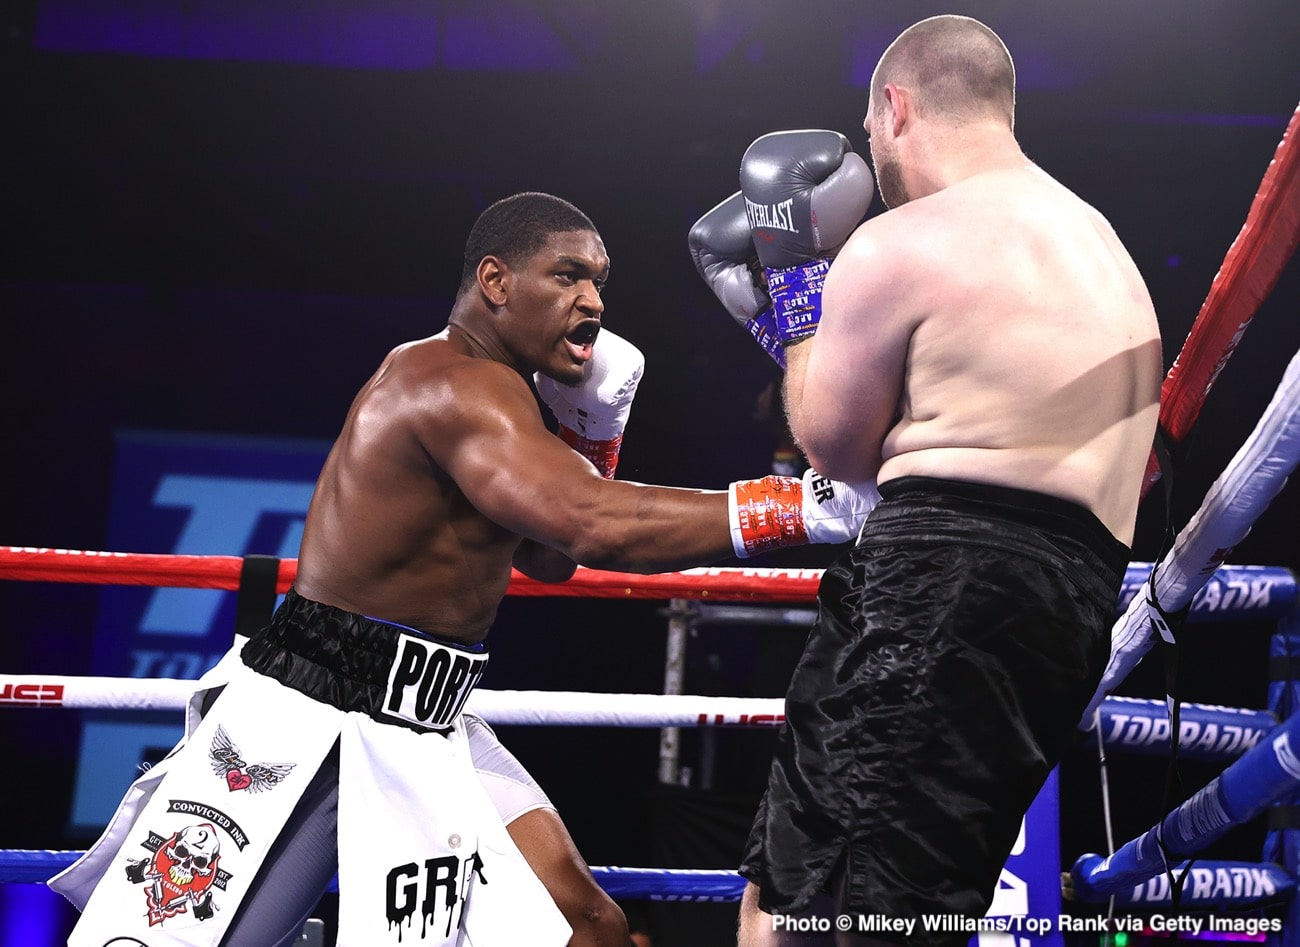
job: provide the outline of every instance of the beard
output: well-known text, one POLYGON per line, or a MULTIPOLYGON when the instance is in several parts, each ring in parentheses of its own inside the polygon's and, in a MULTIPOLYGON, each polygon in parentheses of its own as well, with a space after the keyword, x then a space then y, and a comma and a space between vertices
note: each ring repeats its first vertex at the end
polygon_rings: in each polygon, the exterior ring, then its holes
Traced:
POLYGON ((910 199, 903 181, 901 163, 898 159, 896 150, 886 145, 876 145, 873 138, 871 154, 876 176, 878 192, 887 208, 894 208, 908 202, 910 199))

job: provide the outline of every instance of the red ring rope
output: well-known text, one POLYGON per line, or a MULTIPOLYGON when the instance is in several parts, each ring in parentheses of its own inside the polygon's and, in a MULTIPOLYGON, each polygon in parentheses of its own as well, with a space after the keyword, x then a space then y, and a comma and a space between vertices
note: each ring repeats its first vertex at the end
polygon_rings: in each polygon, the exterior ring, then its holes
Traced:
MULTIPOLYGON (((580 568, 572 579, 558 584, 541 583, 513 570, 507 594, 518 596, 579 597, 631 599, 660 599, 675 598, 759 602, 809 602, 814 600, 822 569, 767 568, 706 568, 654 575, 637 575, 580 568)), ((100 552, 9 546, 0 548, 0 579, 35 581, 237 590, 243 559, 233 556, 174 555, 100 552)), ((296 576, 297 559, 283 559, 279 567, 277 591, 286 591, 296 576)))

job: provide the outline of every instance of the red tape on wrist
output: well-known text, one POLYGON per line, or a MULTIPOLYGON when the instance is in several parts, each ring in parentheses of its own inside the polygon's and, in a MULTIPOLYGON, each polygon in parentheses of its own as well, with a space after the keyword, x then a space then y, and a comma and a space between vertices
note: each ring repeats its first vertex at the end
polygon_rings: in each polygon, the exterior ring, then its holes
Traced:
POLYGON ((611 440, 596 440, 587 438, 562 424, 559 428, 559 436, 565 443, 591 462, 605 479, 612 479, 617 465, 619 452, 623 437, 621 433, 611 440))
POLYGON ((732 484, 742 542, 747 555, 751 556, 770 550, 808 543, 803 517, 802 480, 792 477, 768 476, 757 480, 739 481, 732 484))

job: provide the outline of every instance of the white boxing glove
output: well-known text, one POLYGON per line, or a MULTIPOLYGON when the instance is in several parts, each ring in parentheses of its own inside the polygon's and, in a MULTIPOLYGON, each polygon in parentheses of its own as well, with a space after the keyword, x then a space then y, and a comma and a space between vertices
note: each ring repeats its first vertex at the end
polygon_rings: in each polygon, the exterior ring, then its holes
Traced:
POLYGON ((635 393, 644 369, 644 356, 636 346, 602 327, 593 346, 593 356, 585 366, 582 380, 576 386, 565 386, 539 373, 534 376, 538 394, 551 410, 559 424, 559 436, 571 447, 589 460, 606 479, 613 478, 623 435, 635 393))
POLYGON ((774 549, 813 543, 841 543, 856 538, 867 516, 881 499, 875 482, 852 484, 830 480, 810 468, 799 478, 776 476, 732 483, 729 487, 729 517, 734 552, 738 558, 746 558, 774 549))

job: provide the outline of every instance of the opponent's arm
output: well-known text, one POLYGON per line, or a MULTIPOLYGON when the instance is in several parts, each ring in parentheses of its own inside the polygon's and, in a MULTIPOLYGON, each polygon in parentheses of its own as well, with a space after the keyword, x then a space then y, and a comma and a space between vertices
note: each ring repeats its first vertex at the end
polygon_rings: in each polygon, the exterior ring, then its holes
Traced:
POLYGON ((837 257, 825 280, 819 329, 812 340, 787 346, 786 403, 791 430, 813 464, 838 478, 853 481, 876 478, 881 465, 883 440, 896 422, 902 401, 904 376, 912 327, 901 307, 900 290, 917 275, 904 273, 899 265, 898 238, 884 238, 891 251, 886 253, 879 232, 888 227, 883 217, 869 222, 856 232, 837 257))

